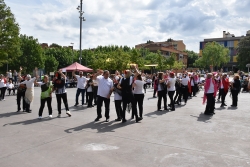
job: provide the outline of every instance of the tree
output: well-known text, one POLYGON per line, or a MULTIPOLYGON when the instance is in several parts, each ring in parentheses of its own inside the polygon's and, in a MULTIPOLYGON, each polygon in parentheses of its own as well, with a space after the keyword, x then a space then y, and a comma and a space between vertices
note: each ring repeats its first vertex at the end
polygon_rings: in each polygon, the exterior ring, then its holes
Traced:
POLYGON ((186 52, 188 54, 187 67, 189 68, 190 67, 194 67, 194 64, 196 60, 198 60, 199 57, 197 52, 196 54, 194 51, 187 50, 183 51, 186 52))
POLYGON ((223 46, 216 42, 210 42, 206 44, 202 54, 202 57, 195 61, 195 66, 206 67, 210 66, 215 67, 215 66, 219 67, 224 64, 228 63, 230 59, 229 54, 229 49, 223 46))
POLYGON ((176 54, 175 53, 171 53, 170 57, 166 59, 166 65, 168 65, 170 69, 171 69, 174 64, 176 60, 176 54))
POLYGON ((19 31, 19 26, 16 22, 14 15, 11 12, 10 8, 5 4, 4 0, 0 0, 0 67, 4 65, 6 62, 10 63, 18 58, 21 54, 20 48, 19 31))
POLYGON ((157 65, 158 63, 157 69, 161 71, 162 70, 166 67, 166 58, 163 56, 162 55, 160 51, 157 51, 157 65))
POLYGON ((59 63, 55 58, 55 57, 51 55, 47 55, 46 57, 45 55, 45 61, 44 66, 45 64, 45 71, 48 75, 50 73, 48 72, 53 72, 57 70, 58 68, 59 63))
POLYGON ((18 69, 19 65, 23 67, 23 71, 27 73, 31 73, 35 67, 40 68, 44 68, 44 56, 42 48, 39 43, 38 41, 39 40, 32 37, 33 36, 20 35, 21 49, 22 53, 20 57, 16 60, 13 62, 12 66, 18 69))
POLYGON ((239 66, 241 69, 245 69, 246 68, 246 64, 250 64, 250 36, 248 37, 244 37, 246 38, 241 39, 238 45, 237 51, 238 51, 237 59, 239 66))

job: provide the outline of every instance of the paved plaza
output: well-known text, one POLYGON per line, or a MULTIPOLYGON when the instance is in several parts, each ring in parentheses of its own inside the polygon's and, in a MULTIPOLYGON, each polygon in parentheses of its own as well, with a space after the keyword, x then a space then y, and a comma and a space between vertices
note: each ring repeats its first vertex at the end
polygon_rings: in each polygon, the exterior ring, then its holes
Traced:
POLYGON ((163 111, 156 111, 157 107, 157 98, 152 98, 152 89, 148 89, 144 101, 144 119, 139 123, 129 119, 131 114, 127 114, 128 123, 113 122, 116 118, 116 114, 112 95, 111 99, 110 122, 106 123, 104 117, 98 122, 94 122, 96 115, 96 108, 87 108, 83 106, 74 107, 76 88, 67 89, 68 93, 68 102, 72 113, 72 117, 68 117, 65 110, 62 111, 62 118, 56 118, 57 114, 56 99, 54 93, 52 102, 53 110, 53 119, 46 118, 48 115, 47 107, 45 107, 42 120, 37 120, 40 103, 40 88, 35 87, 35 99, 32 106, 32 113, 28 114, 23 112, 17 113, 16 96, 7 96, 5 101, 0 101, 0 167, 95 167, 99 166, 106 167, 147 167, 164 166, 169 167, 173 166, 182 167, 221 167, 250 166, 250 124, 249 93, 241 93, 239 96, 239 103, 237 109, 229 107, 231 104, 231 98, 227 95, 226 100, 228 107, 224 108, 220 108, 220 103, 216 103, 216 114, 212 117, 203 115, 205 105, 202 105, 202 91, 197 96, 189 100, 186 106, 177 106, 175 111, 171 112, 163 111))

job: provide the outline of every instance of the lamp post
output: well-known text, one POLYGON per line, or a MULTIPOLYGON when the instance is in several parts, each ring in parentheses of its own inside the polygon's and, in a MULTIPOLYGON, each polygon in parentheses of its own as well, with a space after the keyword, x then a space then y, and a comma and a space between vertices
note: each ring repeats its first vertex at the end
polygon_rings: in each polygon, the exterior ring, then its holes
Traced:
POLYGON ((82 21, 86 21, 84 17, 83 16, 84 11, 82 11, 82 0, 80 0, 80 6, 77 7, 78 12, 79 10, 80 15, 79 19, 80 17, 80 58, 79 56, 80 63, 81 65, 82 55, 82 47, 81 49, 82 43, 82 21))

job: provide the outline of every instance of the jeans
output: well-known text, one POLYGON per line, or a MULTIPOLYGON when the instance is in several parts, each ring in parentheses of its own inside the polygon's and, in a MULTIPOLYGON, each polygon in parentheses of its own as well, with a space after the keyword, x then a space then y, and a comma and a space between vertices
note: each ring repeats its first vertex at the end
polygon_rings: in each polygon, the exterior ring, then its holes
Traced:
POLYGON ((7 87, 3 87, 1 88, 0 89, 1 89, 1 93, 0 98, 2 101, 5 97, 5 94, 7 87))
POLYGON ((104 101, 105 107, 105 115, 106 119, 109 119, 110 103, 110 99, 99 96, 98 95, 97 106, 97 116, 98 118, 102 118, 102 113, 101 115, 102 111, 102 107, 104 101))
POLYGON ((181 92, 183 96, 184 102, 186 103, 187 102, 188 94, 188 86, 184 86, 184 84, 181 88, 181 92))
MULTIPOLYGON (((225 98, 227 94, 224 89, 219 89, 219 93, 221 96, 221 101, 222 99, 221 103, 222 105, 225 104, 225 98)), ((218 99, 220 99, 219 97, 218 99)))
POLYGON ((134 96, 132 92, 128 93, 124 93, 122 96, 123 107, 122 112, 122 119, 126 120, 126 109, 128 104, 131 103, 132 109, 132 117, 134 117, 135 115, 136 119, 138 118, 138 114, 136 109, 135 100, 134 96))
MULTIPOLYGON (((143 106, 144 94, 134 94, 135 101, 135 105, 136 107, 138 102, 139 113, 139 116, 142 117, 143 113, 143 106)), ((136 109, 137 111, 137 106, 136 109)))
POLYGON ((78 99, 78 98, 81 92, 82 98, 82 106, 84 103, 84 101, 85 89, 81 89, 77 88, 76 97, 76 102, 75 100, 76 104, 79 104, 78 99))
POLYGON ((17 105, 18 111, 21 110, 21 103, 20 105, 21 101, 21 97, 22 98, 23 106, 23 111, 27 110, 25 108, 25 104, 26 104, 24 99, 25 95, 25 92, 18 92, 17 95, 17 105))
POLYGON ((93 89, 93 96, 95 106, 97 103, 97 96, 98 98, 97 94, 98 86, 94 86, 93 89))
POLYGON ((63 99, 63 102, 65 106, 66 111, 70 111, 69 110, 67 99, 67 93, 62 93, 64 94, 56 94, 57 103, 58 113, 59 114, 61 114, 61 99, 63 99))
POLYGON ((46 102, 47 102, 48 112, 49 110, 49 115, 52 115, 52 109, 51 105, 52 99, 51 97, 48 97, 44 99, 41 99, 41 103, 39 111, 39 116, 42 116, 43 110, 46 102))
POLYGON ((237 90, 231 90, 232 96, 232 104, 233 106, 237 106, 238 99, 238 95, 239 91, 237 90))

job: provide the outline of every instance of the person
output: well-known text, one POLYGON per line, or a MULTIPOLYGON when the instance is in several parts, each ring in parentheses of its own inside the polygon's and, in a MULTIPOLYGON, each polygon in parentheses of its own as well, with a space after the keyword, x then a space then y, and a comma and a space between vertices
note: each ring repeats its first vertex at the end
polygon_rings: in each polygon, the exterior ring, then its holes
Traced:
POLYGON ((87 102, 88 102, 88 106, 87 107, 89 108, 94 107, 92 103, 93 101, 93 76, 91 75, 90 74, 89 79, 87 82, 86 87, 86 92, 87 90, 86 97, 87 95, 86 99, 88 99, 87 102))
POLYGON ((212 115, 216 113, 214 113, 215 105, 215 99, 217 91, 217 86, 215 81, 214 78, 213 78, 211 73, 209 73, 208 72, 207 77, 205 81, 204 92, 203 100, 203 104, 205 104, 206 100, 207 100, 206 108, 204 114, 207 115, 212 115))
POLYGON ((174 99, 174 103, 180 105, 181 105, 181 82, 179 77, 178 76, 175 83, 176 93, 174 99))
POLYGON ((137 111, 137 104, 138 102, 139 114, 140 118, 143 119, 143 105, 144 95, 143 90, 145 83, 145 81, 143 81, 142 77, 140 74, 136 76, 136 79, 133 84, 134 92, 133 90, 134 96, 134 97, 136 109, 137 111))
MULTIPOLYGON (((17 90, 17 112, 20 112, 21 110, 21 99, 23 103, 22 108, 23 106, 23 112, 27 111, 26 110, 25 102, 25 98, 26 84, 22 84, 20 85, 19 83, 17 90)), ((20 68, 19 75, 19 81, 21 82, 25 81, 26 76, 22 77, 21 74, 22 68, 20 68)))
POLYGON ((83 76, 83 72, 81 71, 80 70, 79 75, 75 75, 75 71, 73 71, 73 76, 76 77, 77 81, 77 90, 76 94, 75 105, 73 106, 77 106, 79 104, 78 99, 81 92, 82 98, 82 105, 84 105, 84 100, 85 90, 87 78, 83 76))
POLYGON ((34 98, 34 82, 35 82, 37 78, 35 77, 31 78, 31 75, 28 74, 26 77, 26 80, 20 83, 21 85, 24 84, 26 85, 25 98, 25 105, 26 111, 24 112, 31 113, 32 110, 30 109, 30 105, 32 102, 34 98))
POLYGON ((186 104, 187 103, 188 95, 189 88, 188 90, 189 79, 188 75, 185 73, 184 73, 182 78, 181 81, 181 97, 182 95, 185 103, 186 104))
POLYGON ((62 70, 58 70, 60 71, 56 72, 54 83, 53 91, 55 91, 57 101, 58 115, 59 119, 61 116, 61 99, 62 99, 66 110, 66 114, 70 117, 71 117, 71 112, 69 110, 67 97, 67 93, 65 85, 66 79, 65 75, 62 72, 62 70))
POLYGON ((43 110, 45 105, 46 102, 47 104, 48 110, 49 112, 49 116, 47 117, 52 118, 52 108, 51 104, 52 100, 52 87, 53 89, 52 82, 50 85, 49 78, 47 75, 44 75, 42 82, 35 82, 35 84, 40 86, 41 88, 41 102, 38 115, 38 119, 42 119, 43 110))
POLYGON ((113 86, 113 82, 109 77, 110 74, 108 70, 106 70, 103 72, 103 76, 99 76, 96 78, 98 82, 98 91, 97 96, 98 94, 97 105, 97 119, 96 117, 95 121, 99 121, 100 118, 102 118, 102 113, 101 115, 102 110, 102 106, 104 101, 105 107, 105 112, 106 122, 109 122, 109 118, 110 118, 109 114, 110 108, 110 97, 112 93, 113 86))
POLYGON ((9 93, 9 97, 11 93, 11 89, 13 91, 13 95, 15 95, 15 87, 13 83, 12 84, 12 80, 8 80, 10 81, 6 84, 7 89, 9 93))
MULTIPOLYGON (((132 77, 132 72, 129 70, 125 70, 124 73, 125 78, 121 79, 118 85, 118 88, 122 90, 122 99, 123 103, 122 116, 122 121, 124 124, 127 120, 126 119, 126 109, 129 103, 131 103, 132 109, 132 115, 131 119, 134 119, 134 115, 136 119, 136 122, 138 122, 142 120, 140 117, 138 117, 137 111, 135 103, 134 94, 133 96, 132 88, 134 80, 133 75, 132 77)), ((139 70, 133 65, 132 67, 136 74, 137 75, 139 74, 139 70)))
POLYGON ((120 75, 116 75, 113 79, 114 87, 114 92, 113 90, 114 95, 115 109, 116 109, 117 119, 114 120, 116 121, 121 121, 122 119, 122 94, 121 90, 117 88, 118 85, 120 80, 121 80, 122 77, 120 75))
POLYGON ((158 78, 158 74, 154 76, 154 80, 152 81, 153 83, 153 87, 154 91, 153 94, 153 98, 156 98, 156 95, 155 97, 157 90, 158 86, 156 82, 159 80, 157 80, 158 78))
POLYGON ((231 84, 232 101, 232 103, 231 107, 237 107, 238 98, 238 94, 240 93, 241 88, 241 84, 239 78, 239 77, 240 76, 236 75, 233 80, 231 84))
POLYGON ((219 85, 219 93, 221 96, 221 107, 227 106, 225 103, 225 98, 228 92, 229 86, 229 84, 230 86, 229 81, 227 77, 227 74, 223 74, 220 80, 219 85))
POLYGON ((17 83, 17 78, 18 74, 16 70, 15 69, 13 73, 14 79, 14 80, 13 84, 16 85, 17 83))
POLYGON ((161 108, 161 102, 163 97, 164 109, 165 110, 167 110, 167 104, 166 106, 167 101, 166 96, 166 92, 165 85, 166 87, 165 83, 165 79, 163 79, 163 72, 159 72, 158 74, 158 78, 155 81, 155 85, 158 92, 158 98, 157 109, 158 111, 162 111, 161 108))
POLYGON ((6 88, 7 80, 3 74, 1 74, 0 77, 0 91, 1 89, 0 96, 0 101, 4 100, 5 102, 5 94, 7 87, 6 88))
POLYGON ((10 69, 8 73, 7 72, 8 75, 7 76, 9 80, 13 80, 12 76, 13 78, 12 73, 12 71, 10 69))
POLYGON ((175 105, 173 97, 175 93, 176 87, 175 89, 175 85, 176 81, 175 76, 173 72, 172 71, 169 75, 169 80, 168 78, 167 85, 168 95, 170 99, 170 105, 171 109, 169 110, 174 111, 175 111, 175 105))

